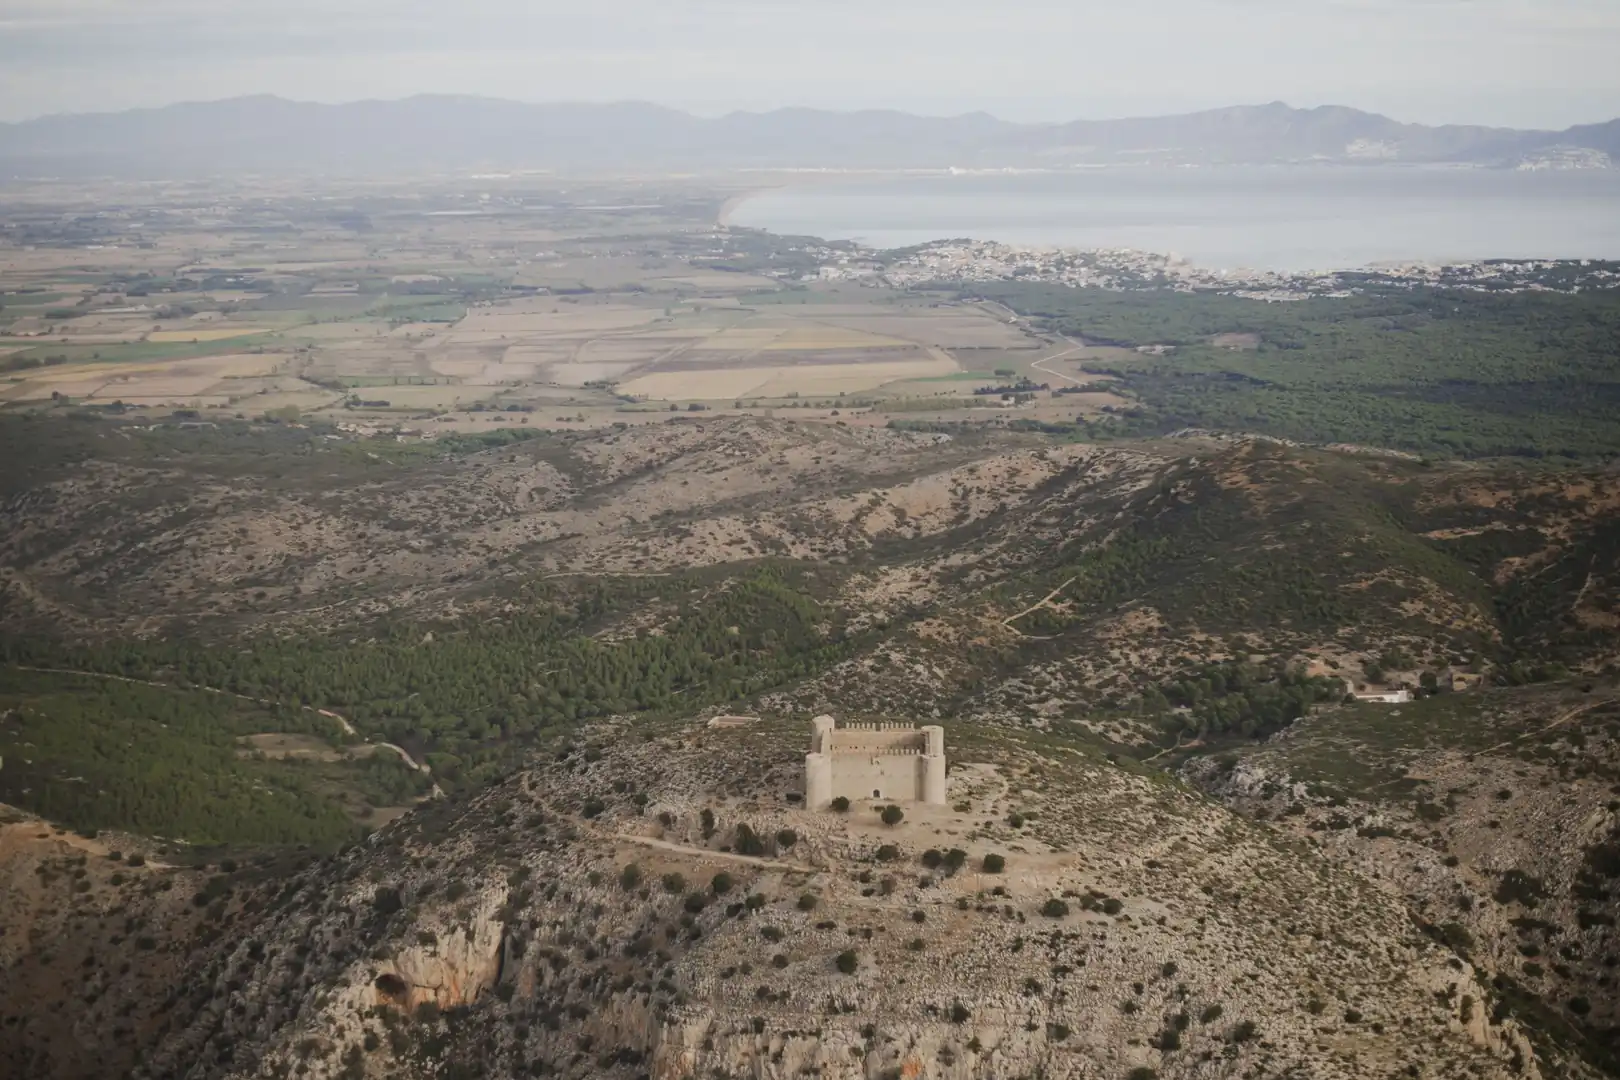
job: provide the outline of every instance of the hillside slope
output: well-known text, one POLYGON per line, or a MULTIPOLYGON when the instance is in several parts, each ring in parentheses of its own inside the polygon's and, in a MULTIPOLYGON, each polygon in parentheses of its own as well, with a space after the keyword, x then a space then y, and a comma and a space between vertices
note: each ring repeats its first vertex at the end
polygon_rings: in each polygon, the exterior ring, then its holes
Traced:
POLYGON ((0 423, 12 459, 0 512, 3 791, 18 810, 3 838, 0 1007, 0 1062, 28 1075, 178 1077, 753 1076, 1093 1076, 1596 1076, 1611 1054, 1611 743, 1618 478, 1609 468, 1427 463, 1385 453, 1304 449, 1259 439, 1190 437, 1095 445, 998 430, 952 436, 737 417, 508 440, 409 442, 266 424, 151 429, 115 421, 0 423), (866 803, 845 814, 804 812, 799 788, 808 717, 821 712, 945 724, 953 762, 949 807, 912 807, 891 827, 866 803), (1398 709, 1339 705, 1349 684, 1430 686, 1461 673, 1492 685, 1398 709), (199 820, 190 795, 211 785, 252 789, 235 819, 199 820), (267 759, 262 746, 303 746, 312 764, 267 759), (720 712, 759 717, 736 728, 705 725, 720 712), (108 834, 138 820, 163 837, 108 834))

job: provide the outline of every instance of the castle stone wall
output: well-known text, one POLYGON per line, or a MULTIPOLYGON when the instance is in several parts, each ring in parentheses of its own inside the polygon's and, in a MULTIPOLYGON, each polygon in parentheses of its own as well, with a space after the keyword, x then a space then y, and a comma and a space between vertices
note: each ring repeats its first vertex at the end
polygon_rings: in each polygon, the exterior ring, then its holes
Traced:
POLYGON ((831 717, 821 715, 812 722, 811 752, 806 755, 805 790, 806 806, 821 809, 840 796, 853 802, 873 799, 944 804, 946 800, 946 764, 943 729, 936 726, 918 728, 903 723, 857 723, 839 727, 831 717))

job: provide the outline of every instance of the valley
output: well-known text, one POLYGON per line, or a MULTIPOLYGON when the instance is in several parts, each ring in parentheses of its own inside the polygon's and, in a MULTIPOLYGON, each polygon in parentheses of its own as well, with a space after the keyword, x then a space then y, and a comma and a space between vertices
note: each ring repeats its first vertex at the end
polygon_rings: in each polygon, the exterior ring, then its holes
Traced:
POLYGON ((408 191, 378 183, 318 201, 292 186, 205 200, 192 190, 10 192, 31 243, 0 247, 5 377, 0 396, 0 1073, 48 1077, 861 1077, 1599 1077, 1616 1071, 1620 684, 1620 497, 1605 353, 1620 317, 1612 292, 1458 298, 1440 286, 1284 307, 1241 297, 1011 283, 886 283, 821 273, 866 258, 858 249, 714 225, 729 189, 678 180, 583 190, 523 176, 408 191), (805 809, 802 772, 811 716, 943 725, 950 749, 946 804, 805 809))

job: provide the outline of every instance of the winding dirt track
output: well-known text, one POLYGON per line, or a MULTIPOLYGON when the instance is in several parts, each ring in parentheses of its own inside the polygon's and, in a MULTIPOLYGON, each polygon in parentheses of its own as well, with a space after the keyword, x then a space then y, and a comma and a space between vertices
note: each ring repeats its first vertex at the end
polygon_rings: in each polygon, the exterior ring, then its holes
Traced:
POLYGON ((1003 626, 1014 629, 1011 625, 1014 621, 1045 607, 1078 578, 1071 577, 1036 603, 1025 609, 1003 620, 1003 626))
POLYGON ((1077 378, 1063 372, 1049 369, 1041 365, 1066 358, 1084 350, 1084 346, 1076 346, 1067 350, 1031 363, 1031 367, 1044 373, 1067 381, 1076 385, 1086 385, 1088 380, 1077 378))
MULTIPOLYGON (((181 689, 171 684, 97 672, 15 665, 20 670, 111 680, 166 689, 181 689)), ((430 776, 432 771, 426 763, 417 761, 407 750, 395 744, 384 742, 368 743, 363 741, 358 748, 372 747, 389 750, 397 754, 403 763, 412 770, 430 776)), ((304 711, 313 712, 336 722, 346 736, 361 739, 361 733, 344 717, 330 710, 301 706, 304 711)), ((231 697, 267 706, 273 706, 279 703, 264 699, 258 699, 213 687, 199 686, 190 688, 231 697)), ((432 789, 433 798, 443 797, 443 790, 434 781, 432 789)))
POLYGON ((593 833, 605 839, 676 853, 700 859, 724 861, 762 868, 809 874, 816 874, 822 872, 820 868, 784 860, 743 855, 735 852, 724 852, 682 844, 652 837, 609 832, 598 829, 590 829, 593 833))

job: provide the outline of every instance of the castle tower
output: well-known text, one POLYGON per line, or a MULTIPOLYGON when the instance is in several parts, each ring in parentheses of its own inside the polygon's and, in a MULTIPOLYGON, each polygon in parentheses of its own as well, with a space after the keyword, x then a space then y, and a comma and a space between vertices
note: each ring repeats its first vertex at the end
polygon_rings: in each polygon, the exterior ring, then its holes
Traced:
POLYGON ((822 715, 812 721, 811 751, 806 754, 805 773, 805 804, 807 809, 825 809, 833 799, 833 777, 832 740, 836 722, 832 716, 822 715))
POLYGON ((926 804, 942 805, 946 804, 946 763, 943 728, 939 726, 926 726, 921 729, 926 737, 926 745, 924 751, 924 767, 921 786, 921 801, 926 804))

